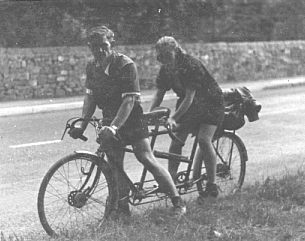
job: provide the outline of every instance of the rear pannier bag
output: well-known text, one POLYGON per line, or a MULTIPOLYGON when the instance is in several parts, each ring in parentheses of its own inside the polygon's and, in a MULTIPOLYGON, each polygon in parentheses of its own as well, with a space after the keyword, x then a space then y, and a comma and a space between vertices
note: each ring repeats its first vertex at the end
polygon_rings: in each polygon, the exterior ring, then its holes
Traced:
POLYGON ((244 87, 240 87, 236 88, 232 88, 229 90, 223 90, 224 97, 225 103, 225 114, 223 124, 223 129, 230 130, 235 130, 239 129, 244 126, 245 122, 244 115, 248 116, 247 117, 249 122, 255 121, 259 119, 258 113, 260 112, 261 108, 261 104, 257 103, 253 96, 248 88, 244 87))

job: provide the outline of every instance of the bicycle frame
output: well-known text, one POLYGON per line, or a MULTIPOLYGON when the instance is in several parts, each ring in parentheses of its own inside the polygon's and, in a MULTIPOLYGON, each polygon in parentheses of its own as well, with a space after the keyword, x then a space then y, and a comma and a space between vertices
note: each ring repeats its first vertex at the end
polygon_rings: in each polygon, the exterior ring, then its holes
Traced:
MULTIPOLYGON (((100 144, 95 154, 89 151, 76 151, 60 159, 53 164, 44 177, 39 189, 37 204, 40 222, 47 233, 52 236, 62 232, 68 225, 73 229, 75 223, 83 222, 86 226, 93 221, 99 222, 101 213, 106 218, 110 215, 111 211, 117 208, 121 199, 135 206, 154 202, 168 198, 167 190, 162 190, 162 186, 158 187, 155 180, 148 175, 147 168, 143 168, 142 173, 138 172, 140 181, 133 183, 124 170, 121 164, 115 160, 107 160, 105 146, 100 144), (126 189, 127 193, 120 195, 120 184, 115 178, 117 174, 121 176, 124 183, 128 185, 126 189)), ((170 127, 165 122, 170 113, 169 109, 160 109, 145 114, 143 120, 149 125, 150 145, 156 157, 178 162, 185 162, 182 169, 175 178, 176 188, 180 195, 196 192, 200 194, 206 190, 207 172, 205 164, 196 165, 201 170, 192 170, 193 162, 199 141, 196 137, 192 141, 188 157, 171 153, 154 150, 156 142, 156 138, 160 135, 168 134, 175 142, 184 143, 172 131, 170 127), (192 172, 195 171, 195 180, 192 172)), ((216 161, 216 173, 215 182, 222 194, 234 193, 240 189, 244 181, 248 157, 246 148, 240 137, 233 131, 224 130, 214 138, 213 143, 217 156, 216 161)), ((71 129, 76 128, 75 122, 85 120, 81 118, 73 118, 67 121, 63 137, 68 129, 72 137, 71 129)), ((89 119, 89 124, 95 127, 97 138, 103 129, 99 119, 93 118, 89 119)), ((134 153, 130 147, 124 147, 124 151, 134 153)), ((76 137, 85 141, 88 138, 82 135, 76 137)), ((120 139, 119 134, 114 137, 120 139)))
MULTIPOLYGON (((170 161, 174 161, 187 163, 187 167, 185 171, 177 172, 176 187, 181 195, 195 191, 188 191, 193 185, 200 181, 207 180, 206 174, 201 175, 197 180, 190 180, 190 175, 192 170, 193 162, 195 155, 198 143, 198 139, 196 136, 193 143, 191 152, 190 157, 182 156, 182 155, 165 152, 154 150, 155 143, 158 136, 167 134, 171 136, 169 129, 159 130, 161 124, 159 123, 154 124, 154 128, 149 131, 149 135, 151 138, 150 145, 155 157, 158 158, 166 159, 170 161), (179 175, 183 179, 179 181, 179 175)), ((144 184, 152 181, 153 183, 154 179, 146 180, 147 172, 148 171, 144 166, 143 168, 139 182, 133 183, 127 174, 122 167, 118 165, 115 162, 113 163, 121 176, 125 179, 127 183, 130 188, 132 195, 122 198, 129 198, 129 202, 135 206, 154 202, 167 198, 166 194, 162 193, 158 187, 154 187, 149 190, 144 190, 144 184), (154 196, 158 197, 154 200, 148 201, 146 202, 142 202, 143 199, 154 196), (133 198, 133 201, 131 202, 130 198, 133 198)), ((63 138, 65 134, 67 129, 72 128, 76 122, 83 120, 80 118, 73 118, 67 121, 65 132, 62 137, 63 138), (71 125, 68 123, 72 120, 74 120, 71 125)), ((97 129, 101 127, 98 125, 99 119, 93 118, 91 124, 97 129)), ((98 149, 96 153, 99 158, 105 158, 105 152, 98 149)), ((129 147, 123 147, 124 152, 133 153, 135 152, 129 147)), ((215 148, 216 154, 220 158, 223 163, 226 163, 218 152, 217 147, 215 148)), ((94 184, 91 189, 86 191, 91 192, 94 188, 94 184)), ((85 141, 87 138, 83 136, 81 139, 85 141)), ((232 144, 230 152, 232 152, 233 144, 232 144)), ((88 173, 88 179, 90 176, 88 173)), ((96 182, 99 180, 95 180, 95 184, 96 182)), ((229 159, 229 164, 231 161, 229 159)), ((235 134, 235 131, 232 132, 235 134)))
MULTIPOLYGON (((193 162, 198 142, 197 136, 193 143, 191 154, 189 158, 181 155, 165 152, 161 152, 154 150, 154 146, 158 136, 166 134, 170 134, 168 130, 159 130, 160 125, 156 124, 152 130, 150 130, 149 135, 151 138, 150 144, 151 148, 154 152, 154 156, 158 158, 168 159, 170 161, 176 161, 188 163, 186 171, 178 172, 177 177, 183 173, 186 178, 182 181, 177 181, 176 188, 180 190, 185 189, 185 192, 178 191, 181 194, 186 194, 188 189, 194 184, 204 179, 202 177, 190 183, 190 176, 192 169, 193 162), (172 158, 176 158, 175 160, 172 158)), ((134 201, 129 203, 135 206, 155 202, 166 198, 166 194, 157 195, 162 192, 160 192, 159 187, 152 188, 152 189, 146 192, 143 188, 145 183, 152 182, 154 181, 154 179, 146 180, 147 172, 148 171, 144 166, 143 168, 139 182, 133 183, 125 171, 120 166, 116 165, 116 167, 119 172, 126 180, 131 190, 133 195, 132 194, 134 201), (158 199, 154 200, 145 202, 141 202, 144 198, 152 197, 152 195, 156 195, 158 199), (139 203, 135 203, 138 199, 139 203)), ((123 147, 124 151, 130 153, 134 153, 132 149, 127 147, 123 147)))
MULTIPOLYGON (((198 179, 194 180, 190 179, 193 163, 196 151, 198 144, 198 140, 197 136, 193 142, 191 153, 189 158, 184 156, 167 152, 161 152, 154 150, 154 146, 157 138, 160 135, 168 134, 168 130, 159 130, 160 125, 156 124, 152 130, 150 130, 149 135, 151 138, 151 149, 155 151, 153 151, 155 157, 158 158, 168 159, 170 161, 175 161, 187 163, 187 167, 185 171, 181 171, 177 173, 176 187, 179 191, 179 194, 182 195, 196 191, 197 190, 190 191, 189 189, 195 184, 199 182, 208 180, 206 174, 201 175, 198 179), (179 180, 179 176, 182 176, 182 180, 179 180), (182 192, 183 188, 185 190, 182 192)), ((166 198, 165 194, 161 196, 157 194, 160 193, 159 187, 156 187, 146 192, 143 188, 144 184, 150 182, 154 181, 154 179, 146 180, 147 170, 144 166, 142 172, 139 182, 135 183, 132 182, 126 173, 122 168, 117 166, 120 174, 126 179, 131 190, 133 194, 134 201, 129 203, 135 206, 155 202, 166 198), (158 198, 152 201, 142 202, 142 200, 148 197, 152 197, 152 195, 156 195, 158 198), (143 191, 146 193, 142 193, 137 197, 137 193, 143 191), (139 203, 135 202, 137 198, 139 199, 139 203)), ((230 166, 232 157, 233 145, 232 141, 230 148, 230 155, 229 160, 225 161, 218 151, 218 144, 214 147, 216 154, 220 159, 223 164, 230 166)), ((134 153, 132 149, 127 147, 123 147, 125 152, 134 153)), ((235 130, 231 132, 235 135, 235 130)))

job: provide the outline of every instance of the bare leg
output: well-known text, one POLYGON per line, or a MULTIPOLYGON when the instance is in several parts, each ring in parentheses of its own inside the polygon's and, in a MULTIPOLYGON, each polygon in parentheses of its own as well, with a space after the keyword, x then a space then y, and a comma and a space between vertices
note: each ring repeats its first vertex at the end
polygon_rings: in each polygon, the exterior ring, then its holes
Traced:
POLYGON ((137 141, 133 146, 133 150, 137 158, 153 175, 155 179, 158 183, 162 190, 170 196, 173 206, 175 216, 179 218, 186 213, 186 208, 185 204, 181 198, 169 173, 161 164, 159 164, 153 155, 148 138, 137 141))
POLYGON ((199 147, 197 150, 194 161, 194 179, 200 178, 199 177, 201 172, 202 160, 203 160, 206 168, 208 183, 213 183, 215 182, 216 170, 216 154, 212 144, 212 139, 217 128, 215 125, 201 124, 198 134, 198 137, 199 147))
MULTIPOLYGON (((179 165, 181 163, 173 161, 169 160, 168 165, 168 170, 173 180, 175 181, 179 165)), ((170 145, 169 152, 172 153, 181 155, 182 151, 182 145, 176 141, 172 140, 170 145)), ((175 133, 175 134, 178 138, 184 142, 186 141, 188 134, 189 133, 185 130, 182 130, 175 133)))
POLYGON ((200 178, 202 165, 203 160, 204 156, 203 158, 203 153, 201 149, 202 148, 197 148, 196 153, 194 158, 193 173, 193 179, 195 180, 200 178))
POLYGON ((116 167, 123 168, 124 164, 123 159, 124 161, 124 155, 125 153, 122 148, 113 148, 107 151, 107 156, 110 163, 112 167, 114 178, 116 182, 118 185, 118 194, 119 198, 118 207, 118 211, 130 215, 129 207, 128 202, 128 196, 130 189, 128 185, 126 185, 126 181, 119 173, 116 167), (115 161, 116 165, 113 165, 115 161))
POLYGON ((134 143, 133 148, 135 154, 138 160, 151 172, 161 188, 167 192, 170 197, 174 197, 179 196, 179 194, 171 177, 168 171, 160 164, 157 161, 153 155, 150 146, 149 141, 147 138, 138 141, 134 143))

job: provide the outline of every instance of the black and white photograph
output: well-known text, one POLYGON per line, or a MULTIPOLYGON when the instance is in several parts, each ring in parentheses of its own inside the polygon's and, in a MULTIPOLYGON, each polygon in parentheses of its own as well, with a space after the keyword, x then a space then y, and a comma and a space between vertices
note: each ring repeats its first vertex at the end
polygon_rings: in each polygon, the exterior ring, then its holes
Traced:
POLYGON ((0 241, 101 241, 157 241, 196 240, 231 241, 305 241, 305 0, 0 0, 0 241))

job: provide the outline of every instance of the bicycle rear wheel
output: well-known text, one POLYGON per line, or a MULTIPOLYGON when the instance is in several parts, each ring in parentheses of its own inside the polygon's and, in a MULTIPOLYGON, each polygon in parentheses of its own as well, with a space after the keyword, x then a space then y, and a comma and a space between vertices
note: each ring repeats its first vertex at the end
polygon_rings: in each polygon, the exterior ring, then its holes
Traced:
MULTIPOLYGON (((227 195, 235 192, 239 190, 242 186, 244 181, 246 169, 246 161, 248 160, 247 151, 244 144, 239 136, 234 133, 230 132, 223 132, 223 134, 213 142, 214 147, 216 152, 216 179, 215 181, 218 186, 220 190, 220 195, 227 195)), ((203 182, 198 182, 197 187, 199 193, 204 190, 203 186, 203 182)), ((206 174, 203 174, 203 180, 206 180, 207 178, 206 174)))
POLYGON ((77 232, 81 232, 89 227, 94 227, 100 224, 107 216, 112 209, 117 197, 116 196, 115 187, 110 168, 106 161, 88 153, 74 153, 59 160, 51 167, 44 177, 39 190, 38 199, 38 212, 41 224, 45 230, 50 236, 75 234, 77 232))

